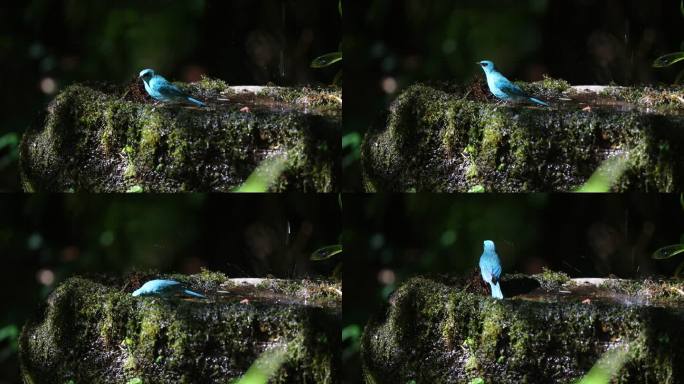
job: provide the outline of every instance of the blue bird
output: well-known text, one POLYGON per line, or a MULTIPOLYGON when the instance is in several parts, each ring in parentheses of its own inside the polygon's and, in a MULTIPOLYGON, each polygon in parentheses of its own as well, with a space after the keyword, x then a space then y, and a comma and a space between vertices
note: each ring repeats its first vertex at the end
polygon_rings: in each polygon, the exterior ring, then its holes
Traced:
POLYGON ((139 77, 143 80, 145 89, 151 97, 158 101, 187 102, 205 108, 206 104, 198 100, 191 97, 185 93, 176 86, 168 81, 160 75, 158 75, 151 69, 144 69, 139 73, 139 77))
POLYGON ((503 299, 503 295, 499 285, 499 281, 502 269, 499 258, 495 250, 494 242, 490 240, 484 240, 484 251, 479 260, 479 265, 482 277, 486 282, 490 284, 492 292, 492 297, 499 299, 503 299))
POLYGON ((487 82, 490 92, 500 99, 506 101, 530 101, 545 106, 549 106, 547 103, 541 100, 530 96, 526 94, 516 85, 510 81, 495 69, 493 62, 487 60, 486 60, 475 63, 481 66, 486 76, 487 82))
POLYGON ((179 282, 172 280, 163 280, 160 279, 148 281, 132 293, 133 296, 168 296, 185 295, 200 298, 206 298, 205 296, 187 289, 179 282))

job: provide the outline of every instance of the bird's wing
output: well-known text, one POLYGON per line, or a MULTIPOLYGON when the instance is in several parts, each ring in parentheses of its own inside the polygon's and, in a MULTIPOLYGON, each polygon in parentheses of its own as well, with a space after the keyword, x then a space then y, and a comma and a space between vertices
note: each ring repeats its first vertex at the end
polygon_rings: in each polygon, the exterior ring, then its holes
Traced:
POLYGON ((181 91, 178 87, 170 83, 166 82, 161 84, 157 88, 160 93, 161 93, 168 96, 171 96, 186 97, 185 93, 181 91))
POLYGON ((495 276, 496 276, 497 280, 501 274, 501 264, 498 259, 498 256, 497 259, 495 263, 493 263, 492 270, 492 275, 495 276))
POLYGON ((527 95, 515 84, 504 78, 501 78, 497 83, 498 88, 507 94, 516 96, 527 97, 527 95))
POLYGON ((164 78, 160 76, 154 76, 150 81, 150 86, 158 92, 166 96, 172 96, 185 97, 186 95, 176 86, 168 81, 164 78))
POLYGON ((172 280, 160 280, 155 284, 155 288, 158 290, 166 290, 177 289, 182 287, 180 283, 176 281, 172 280))

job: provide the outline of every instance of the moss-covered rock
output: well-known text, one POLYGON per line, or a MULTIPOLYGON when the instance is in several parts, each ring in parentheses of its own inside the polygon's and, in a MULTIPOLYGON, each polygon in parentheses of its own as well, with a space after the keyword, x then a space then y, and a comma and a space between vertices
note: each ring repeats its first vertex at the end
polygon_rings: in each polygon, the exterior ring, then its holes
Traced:
POLYGON ((624 364, 611 382, 630 383, 681 383, 684 379, 684 283, 673 281, 635 281, 596 279, 568 279, 559 274, 547 273, 530 277, 519 275, 509 276, 502 283, 505 300, 498 300, 490 298, 488 288, 483 288, 476 279, 429 277, 414 278, 401 285, 391 297, 387 306, 369 321, 362 337, 362 358, 365 383, 467 383, 479 377, 487 383, 568 383, 582 377, 606 351, 625 351, 624 364))
POLYGON ((140 81, 133 81, 126 87, 103 84, 78 84, 67 87, 58 95, 25 134, 21 143, 20 164, 23 187, 27 191, 90 191, 105 192, 148 191, 152 192, 201 191, 229 191, 242 184, 259 163, 276 158, 282 159, 284 170, 271 187, 272 191, 298 190, 323 192, 336 190, 339 170, 341 115, 341 91, 337 88, 231 87, 219 80, 205 79, 195 84, 178 84, 192 95, 205 101, 209 108, 200 108, 174 104, 154 105, 141 88, 140 81))
POLYGON ((71 278, 59 286, 24 327, 20 339, 20 361, 24 383, 125 383, 137 377, 144 383, 226 383, 241 376, 260 355, 278 351, 284 358, 271 383, 331 383, 339 381, 341 295, 339 283, 261 279, 226 279, 222 274, 206 272, 199 275, 187 276, 177 275, 169 276, 208 296, 207 300, 182 298, 134 297, 130 293, 147 280, 159 276, 149 276, 144 279, 130 278, 125 282, 104 278, 97 279, 71 278))
POLYGON ((465 87, 449 84, 416 84, 409 87, 398 96, 384 116, 366 135, 362 147, 364 187, 367 191, 456 191, 483 190, 491 192, 540 191, 568 191, 577 189, 608 159, 619 159, 620 178, 611 187, 616 191, 632 190, 651 191, 679 191, 684 189, 684 88, 571 87, 565 82, 546 78, 540 82, 520 85, 530 93, 551 101, 551 108, 528 105, 504 104, 491 99, 480 83, 465 87))

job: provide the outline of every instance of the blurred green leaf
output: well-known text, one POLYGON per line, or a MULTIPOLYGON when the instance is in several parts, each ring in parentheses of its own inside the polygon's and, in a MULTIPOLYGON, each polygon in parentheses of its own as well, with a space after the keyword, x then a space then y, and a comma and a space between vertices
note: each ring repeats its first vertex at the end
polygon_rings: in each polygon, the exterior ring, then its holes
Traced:
POLYGON ((484 379, 478 377, 478 378, 473 379, 468 383, 471 384, 485 384, 485 383, 484 379))
POLYGON ((627 155, 620 155, 608 159, 603 162, 590 177, 576 192, 609 192, 611 188, 623 174, 627 167, 627 155))
POLYGON ((19 134, 12 132, 0 136, 0 151, 7 150, 7 154, 0 158, 0 169, 5 168, 8 164, 12 163, 18 159, 18 154, 19 134))
POLYGON ((352 147, 352 148, 360 146, 361 141, 361 137, 360 133, 356 132, 351 132, 344 135, 343 134, 342 141, 342 148, 352 147))
POLYGON ((127 189, 126 193, 140 193, 144 192, 143 187, 139 185, 134 185, 127 189))
POLYGON ((676 245, 671 245, 663 247, 655 251, 652 255, 652 259, 666 259, 674 256, 683 252, 684 252, 684 244, 674 244, 676 245))
POLYGON ((669 66, 684 59, 684 52, 675 52, 671 53, 658 57, 653 63, 653 67, 660 68, 669 66))
POLYGON ((342 331, 342 341, 351 340, 351 341, 358 340, 361 336, 361 327, 357 324, 352 324, 345 326, 342 331))
POLYGON ((126 383, 129 384, 143 384, 143 380, 139 378, 133 378, 126 383))
POLYGON ((337 254, 341 253, 343 249, 341 244, 336 244, 334 245, 326 246, 318 249, 311 255, 310 259, 315 261, 328 259, 337 254))
POLYGON ((311 66, 313 68, 323 68, 331 65, 342 60, 342 52, 334 52, 323 55, 318 57, 312 61, 311 66))
POLYGON ((262 193, 267 192, 271 186, 280 176, 285 169, 286 163, 286 157, 284 156, 278 156, 265 160, 255 169, 241 186, 234 190, 234 192, 251 192, 262 193))
POLYGON ((485 191, 485 190, 484 186, 480 185, 475 185, 468 190, 468 193, 484 193, 485 191))
POLYGON ((276 372, 285 361, 287 355, 285 346, 281 346, 266 351, 260 355, 243 376, 233 384, 266 384, 271 376, 276 372))
POLYGON ((8 339, 13 340, 17 338, 19 334, 19 331, 17 326, 13 324, 11 324, 0 328, 0 342, 2 342, 8 339))
POLYGON ((17 146, 19 141, 19 137, 17 133, 11 132, 0 136, 0 150, 4 149, 6 147, 15 147, 17 146))
MULTIPOLYGON (((338 11, 341 18, 342 16, 342 5, 341 0, 338 0, 338 11)), ((683 12, 684 14, 684 11, 683 12)))
POLYGON ((0 342, 6 342, 9 344, 0 350, 0 361, 6 360, 7 358, 16 354, 18 349, 18 345, 19 329, 17 325, 13 324, 10 324, 0 328, 0 342))
POLYGON ((613 376, 620 370, 626 361, 628 356, 628 345, 623 345, 615 348, 604 353, 591 369, 577 384, 608 384, 613 376))

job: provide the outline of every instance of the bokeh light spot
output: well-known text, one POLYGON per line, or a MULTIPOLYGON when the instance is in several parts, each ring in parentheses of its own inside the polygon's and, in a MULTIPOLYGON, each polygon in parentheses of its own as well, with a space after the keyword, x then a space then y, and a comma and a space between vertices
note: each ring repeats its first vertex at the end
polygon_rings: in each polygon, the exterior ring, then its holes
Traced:
POLYGON ((381 86, 384 92, 390 94, 395 93, 398 87, 396 80, 392 77, 385 77, 382 81, 381 86))
POLYGON ((113 232, 108 230, 103 232, 102 232, 99 238, 99 241, 102 246, 109 246, 113 244, 115 237, 113 232))
POLYGON ((48 94, 53 94, 55 93, 57 89, 57 85, 54 79, 53 79, 49 77, 46 77, 41 80, 40 84, 40 88, 43 93, 48 94))
POLYGON ((43 241, 43 237, 38 233, 33 233, 28 237, 27 242, 27 248, 30 250, 34 250, 34 251, 42 247, 43 241))
POLYGON ((46 286, 51 285, 53 284, 55 279, 54 272, 48 269, 40 269, 36 274, 36 278, 39 283, 46 286))
POLYGON ((454 230, 448 229, 442 233, 441 240, 441 244, 446 247, 451 245, 455 242, 456 238, 456 233, 454 230))
POLYGON ((370 247, 375 250, 379 249, 383 246, 385 241, 384 238, 383 234, 379 233, 375 233, 377 234, 372 235, 370 239, 370 247))
POLYGON ((378 272, 378 276, 377 277, 379 282, 386 285, 390 284, 394 284, 396 277, 394 271, 389 269, 383 269, 378 272))

